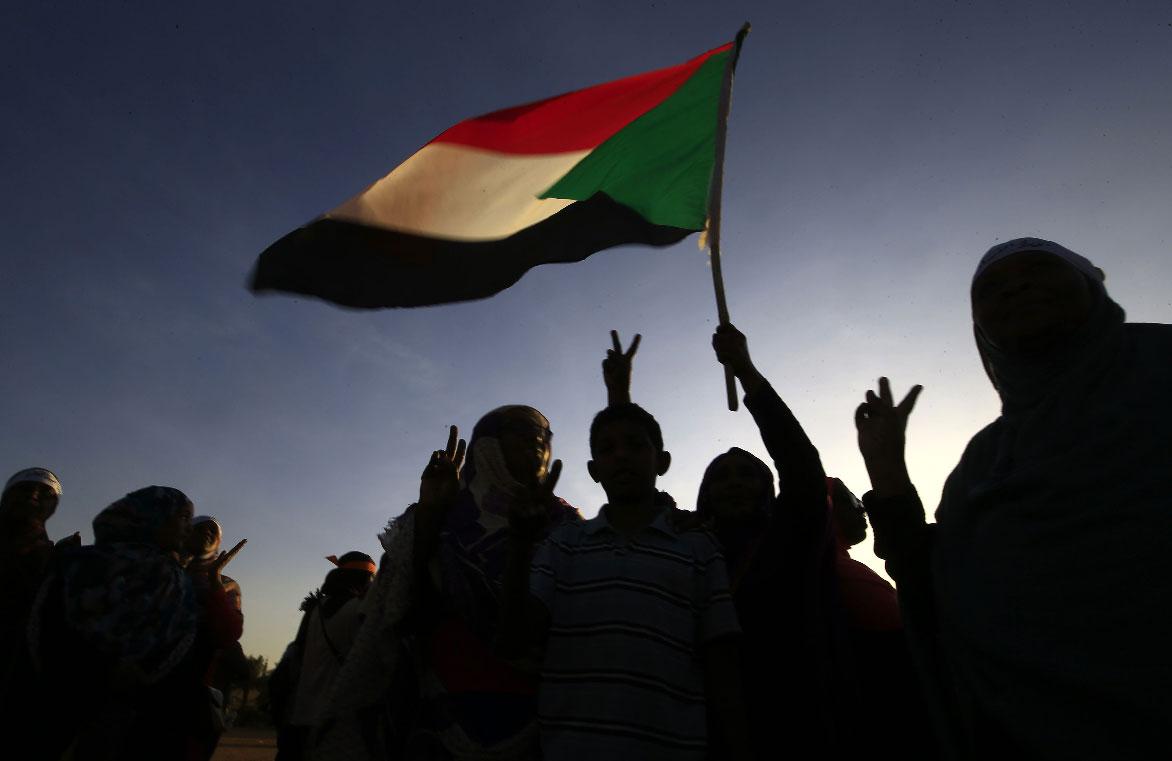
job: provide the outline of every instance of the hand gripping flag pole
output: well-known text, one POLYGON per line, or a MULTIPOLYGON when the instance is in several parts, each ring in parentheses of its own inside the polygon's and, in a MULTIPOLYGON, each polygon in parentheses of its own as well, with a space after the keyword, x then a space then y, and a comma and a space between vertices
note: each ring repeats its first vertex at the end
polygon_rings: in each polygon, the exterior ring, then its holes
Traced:
MULTIPOLYGON (((707 240, 709 245, 711 264, 719 322, 721 326, 729 325, 730 321, 726 299, 720 257, 721 203, 727 123, 731 104, 731 93, 736 65, 743 42, 750 30, 750 25, 747 21, 736 35, 734 50, 727 60, 719 102, 715 140, 715 155, 709 195, 707 240)), ((738 397, 733 370, 725 365, 725 375, 728 409, 735 412, 738 408, 738 397)))

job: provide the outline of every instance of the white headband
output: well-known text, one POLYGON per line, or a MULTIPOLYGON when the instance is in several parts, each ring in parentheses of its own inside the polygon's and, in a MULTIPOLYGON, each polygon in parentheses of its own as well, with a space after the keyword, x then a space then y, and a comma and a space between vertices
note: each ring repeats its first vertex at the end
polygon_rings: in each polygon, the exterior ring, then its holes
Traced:
POLYGON ((34 467, 17 472, 7 482, 4 488, 5 492, 16 484, 25 482, 38 483, 48 486, 59 499, 62 494, 62 488, 59 480, 52 472, 44 468, 34 467))

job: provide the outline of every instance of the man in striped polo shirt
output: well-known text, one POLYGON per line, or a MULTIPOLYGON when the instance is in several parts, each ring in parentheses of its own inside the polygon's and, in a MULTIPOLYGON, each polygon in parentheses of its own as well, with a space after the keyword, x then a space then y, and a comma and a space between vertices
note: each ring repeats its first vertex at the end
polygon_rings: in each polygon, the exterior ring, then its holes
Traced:
POLYGON ((626 402, 599 412, 591 426, 589 473, 606 491, 608 502, 593 520, 556 528, 533 556, 526 604, 523 567, 540 532, 528 517, 545 514, 538 509, 551 484, 511 517, 512 573, 508 573, 501 647, 515 655, 544 640, 539 707, 543 756, 551 761, 582 759, 705 759, 716 746, 721 758, 748 758, 735 645, 740 630, 729 593, 725 565, 717 545, 706 531, 678 531, 669 519, 675 503, 654 485, 670 464, 658 423, 641 407, 626 402), (708 738, 709 725, 720 737, 708 738))

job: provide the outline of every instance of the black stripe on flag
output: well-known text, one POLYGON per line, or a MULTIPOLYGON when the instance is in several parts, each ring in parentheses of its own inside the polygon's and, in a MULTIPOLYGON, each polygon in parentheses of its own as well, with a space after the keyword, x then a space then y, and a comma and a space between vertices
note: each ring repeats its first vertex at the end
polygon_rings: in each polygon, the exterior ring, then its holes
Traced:
POLYGON ((253 292, 279 291, 316 297, 340 305, 357 308, 414 307, 487 298, 516 283, 532 267, 547 263, 581 261, 597 251, 625 244, 671 245, 695 231, 651 224, 633 210, 600 193, 587 200, 574 203, 543 221, 500 240, 469 242, 440 239, 328 218, 320 219, 295 230, 271 245, 260 255, 249 284, 253 292))

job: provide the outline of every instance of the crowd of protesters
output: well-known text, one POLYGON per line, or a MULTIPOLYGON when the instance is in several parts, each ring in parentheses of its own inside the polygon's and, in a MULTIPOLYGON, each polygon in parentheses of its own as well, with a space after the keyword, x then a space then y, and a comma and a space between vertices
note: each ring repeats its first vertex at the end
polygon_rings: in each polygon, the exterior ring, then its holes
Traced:
MULTIPOLYGON (((419 498, 380 533, 381 562, 357 551, 330 558, 335 566, 300 606, 305 615, 269 683, 281 759, 452 761, 564 759, 994 759, 1139 759, 1167 753, 1166 729, 1172 715, 1172 458, 1172 326, 1130 323, 1107 293, 1103 273, 1085 258, 1049 241, 1027 237, 993 247, 980 261, 971 286, 973 330, 985 371, 1002 400, 1001 416, 973 437, 944 488, 935 523, 928 523, 904 461, 906 425, 921 387, 897 402, 885 377, 854 412, 858 441, 872 486, 860 501, 840 479, 829 477, 810 437, 750 356, 747 338, 729 324, 712 336, 716 359, 736 375, 773 467, 737 446, 711 460, 690 510, 655 486, 673 462, 657 420, 630 398, 632 367, 639 337, 625 351, 616 333, 602 367, 608 402, 590 424, 588 473, 605 495, 605 505, 589 520, 555 494, 562 463, 553 459, 551 421, 531 406, 494 408, 461 440, 456 426, 422 471, 419 498), (849 554, 866 535, 868 517, 895 588, 849 554)), ((241 669, 242 593, 222 571, 241 545, 221 552, 222 527, 175 488, 151 486, 121 497, 94 517, 94 545, 83 546, 78 535, 51 543, 45 528, 63 491, 53 472, 33 467, 9 479, 0 504, 0 714, 8 737, 37 737, 28 759, 208 759, 222 731, 223 686, 241 669)))

